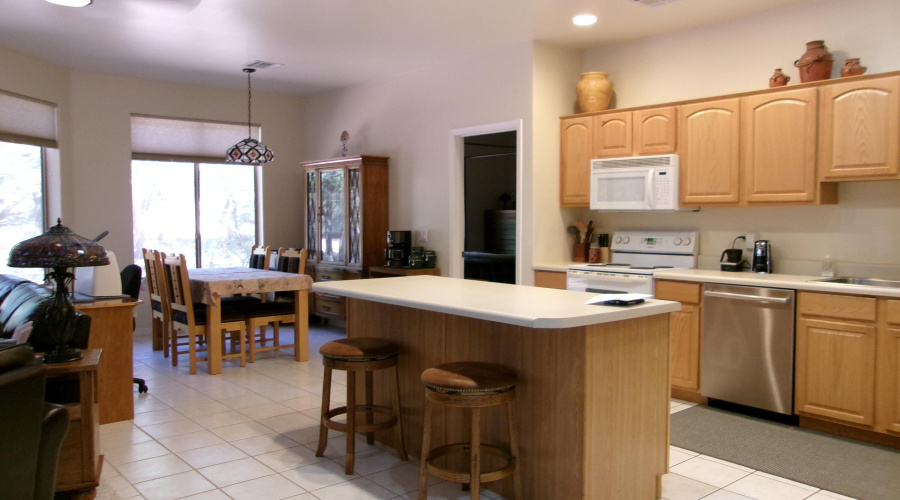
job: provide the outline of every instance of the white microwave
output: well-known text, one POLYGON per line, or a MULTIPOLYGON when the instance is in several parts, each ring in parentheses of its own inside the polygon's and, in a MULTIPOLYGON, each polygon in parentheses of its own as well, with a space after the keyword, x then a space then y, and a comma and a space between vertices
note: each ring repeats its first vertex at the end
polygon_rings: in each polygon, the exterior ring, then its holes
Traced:
POLYGON ((673 154, 666 155, 597 159, 591 161, 590 188, 590 209, 601 211, 673 211, 679 209, 678 191, 679 181, 678 177, 679 167, 678 155, 673 154))

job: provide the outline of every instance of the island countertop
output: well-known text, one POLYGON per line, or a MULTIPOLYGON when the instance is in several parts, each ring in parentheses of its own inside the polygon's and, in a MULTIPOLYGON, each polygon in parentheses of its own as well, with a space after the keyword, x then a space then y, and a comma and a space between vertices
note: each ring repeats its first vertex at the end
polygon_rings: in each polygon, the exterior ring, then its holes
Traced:
POLYGON ((680 310, 680 303, 647 298, 645 303, 629 306, 585 305, 585 302, 597 294, 589 293, 434 276, 399 277, 313 283, 312 291, 432 311, 532 328, 568 328, 613 322, 672 312, 680 310))

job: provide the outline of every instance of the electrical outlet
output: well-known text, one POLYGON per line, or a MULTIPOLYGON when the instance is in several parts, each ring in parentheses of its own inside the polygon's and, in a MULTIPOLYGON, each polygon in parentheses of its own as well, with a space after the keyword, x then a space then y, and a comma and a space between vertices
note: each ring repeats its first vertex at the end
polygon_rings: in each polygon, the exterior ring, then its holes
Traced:
POLYGON ((419 236, 418 241, 422 243, 428 242, 428 230, 420 230, 419 232, 419 236))
POLYGON ((756 235, 753 233, 747 233, 745 236, 745 249, 751 251, 753 250, 756 239, 756 235))

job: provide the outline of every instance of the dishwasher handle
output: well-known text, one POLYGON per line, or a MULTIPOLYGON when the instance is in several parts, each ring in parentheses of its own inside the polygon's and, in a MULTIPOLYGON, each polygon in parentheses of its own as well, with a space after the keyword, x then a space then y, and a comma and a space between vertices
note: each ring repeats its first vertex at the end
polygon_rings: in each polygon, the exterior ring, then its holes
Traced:
POLYGON ((725 292, 708 291, 704 291, 704 296, 709 297, 749 301, 770 303, 789 304, 791 303, 792 299, 791 297, 768 297, 725 292))

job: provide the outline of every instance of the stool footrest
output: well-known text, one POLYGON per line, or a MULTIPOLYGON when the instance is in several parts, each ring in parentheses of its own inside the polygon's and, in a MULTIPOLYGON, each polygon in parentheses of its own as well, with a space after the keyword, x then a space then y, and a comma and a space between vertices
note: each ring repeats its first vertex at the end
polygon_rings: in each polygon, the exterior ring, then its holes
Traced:
MULTIPOLYGON (((357 417, 357 421, 355 427, 355 434, 366 433, 387 429, 393 427, 397 422, 397 416, 394 415, 393 408, 379 405, 356 405, 356 414, 368 412, 377 413, 391 416, 392 417, 382 422, 368 424, 362 423, 360 417, 357 417)), ((321 422, 329 429, 343 432, 347 432, 349 428, 348 424, 332 420, 333 418, 347 413, 347 406, 341 406, 328 410, 325 414, 325 419, 321 422)))
MULTIPOLYGON (((433 461, 441 457, 453 454, 461 454, 468 459, 471 448, 471 443, 455 443, 434 448, 430 453, 426 463, 429 474, 444 480, 461 483, 471 483, 471 477, 469 472, 456 471, 434 465, 433 461)), ((483 455, 493 455, 506 460, 506 465, 497 469, 479 473, 479 482, 483 483, 496 481, 513 475, 516 468, 515 458, 506 450, 497 446, 481 443, 480 450, 483 455)))

